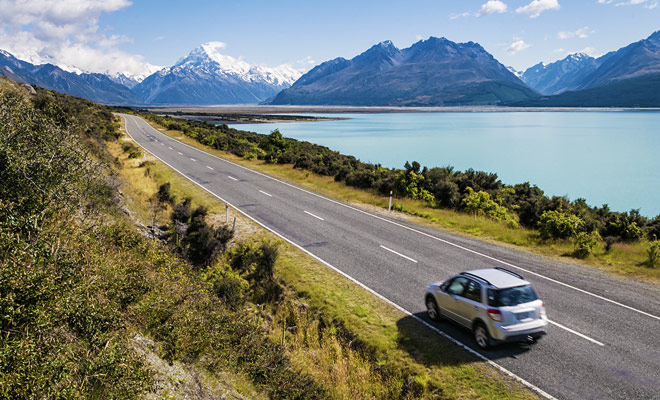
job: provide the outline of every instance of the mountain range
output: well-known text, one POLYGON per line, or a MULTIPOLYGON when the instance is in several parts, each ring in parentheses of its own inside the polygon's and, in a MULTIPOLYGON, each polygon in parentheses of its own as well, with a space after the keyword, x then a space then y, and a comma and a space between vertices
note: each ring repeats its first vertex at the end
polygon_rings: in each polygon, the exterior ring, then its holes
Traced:
POLYGON ((644 39, 597 58, 578 53, 549 64, 540 63, 520 72, 504 66, 476 42, 456 43, 444 38, 430 37, 401 50, 388 41, 380 42, 352 59, 338 58, 322 63, 303 75, 286 64, 272 68, 249 64, 245 61, 221 54, 222 43, 206 42, 170 67, 164 68, 140 81, 134 77, 121 74, 109 75, 66 70, 51 64, 35 65, 18 59, 0 49, 0 74, 22 83, 28 83, 106 104, 139 105, 197 105, 258 103, 311 105, 410 106, 470 105, 490 104, 526 106, 627 106, 660 107, 660 30, 644 39))
POLYGON ((427 106, 485 104, 498 104, 535 98, 538 94, 530 89, 516 76, 477 43, 456 43, 446 39, 432 37, 427 40, 419 41, 408 48, 400 50, 389 41, 379 43, 350 60, 339 58, 321 64, 304 75, 289 88, 282 91, 268 103, 272 104, 373 106, 377 105, 400 106, 427 106))

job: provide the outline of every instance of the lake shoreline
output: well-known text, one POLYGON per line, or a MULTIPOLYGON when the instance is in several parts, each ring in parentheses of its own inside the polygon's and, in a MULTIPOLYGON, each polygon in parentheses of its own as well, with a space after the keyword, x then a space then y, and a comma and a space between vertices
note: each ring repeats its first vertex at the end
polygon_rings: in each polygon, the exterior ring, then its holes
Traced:
POLYGON ((616 112, 624 111, 659 112, 660 108, 635 108, 613 107, 515 107, 493 106, 463 106, 441 107, 401 107, 379 106, 316 106, 312 105, 296 106, 250 105, 215 105, 213 106, 185 106, 181 107, 169 106, 148 108, 148 111, 157 114, 166 114, 174 116, 178 114, 194 115, 220 115, 243 114, 251 115, 304 113, 329 114, 353 113, 358 114, 385 113, 469 113, 492 112, 616 112))

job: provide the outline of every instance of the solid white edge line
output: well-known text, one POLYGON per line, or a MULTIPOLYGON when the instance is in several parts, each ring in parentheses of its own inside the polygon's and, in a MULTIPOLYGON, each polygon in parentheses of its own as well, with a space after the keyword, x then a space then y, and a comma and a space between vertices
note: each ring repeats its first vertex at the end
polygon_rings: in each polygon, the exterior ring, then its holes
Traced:
POLYGON ((324 221, 324 219, 314 214, 307 211, 305 211, 303 212, 313 217, 322 221, 324 221))
POLYGON ((262 190, 258 190, 259 192, 269 197, 272 197, 272 195, 262 190))
POLYGON ((567 331, 576 335, 582 338, 601 346, 605 346, 605 344, 589 337, 585 335, 567 327, 551 320, 547 319, 547 322, 567 331))
MULTIPOLYGON (((367 291, 400 311, 406 315, 411 317, 446 339, 450 341, 510 377, 516 380, 533 391, 546 398, 556 400, 556 398, 534 385, 466 345, 450 336, 436 327, 395 303, 324 260, 309 251, 286 237, 257 220, 205 187, 199 183, 193 180, 175 168, 152 153, 153 156, 178 173, 185 178, 236 210, 243 215, 270 232, 279 237, 318 261, 367 291)), ((134 140, 128 131, 128 126, 125 131, 134 140)))
POLYGON ((412 258, 398 252, 382 245, 379 246, 384 249, 410 261, 416 263, 418 263, 418 261, 412 258))
MULTIPOLYGON (((387 219, 341 202, 307 190, 257 171, 224 159, 210 153, 203 151, 178 140, 175 139, 181 144, 199 152, 240 168, 250 172, 256 174, 327 201, 350 209, 405 229, 477 255, 516 269, 520 270, 538 277, 591 296, 655 319, 660 321, 660 316, 655 315, 635 308, 605 297, 565 283, 507 262, 487 255, 418 230, 387 219)), ((151 128, 164 135, 163 133, 148 125, 151 128)))
POLYGON ((235 181, 238 181, 238 179, 232 176, 229 176, 228 174, 228 178, 235 181))
POLYGON ((212 167, 208 166, 205 167, 209 169, 211 170, 214 170, 212 167))

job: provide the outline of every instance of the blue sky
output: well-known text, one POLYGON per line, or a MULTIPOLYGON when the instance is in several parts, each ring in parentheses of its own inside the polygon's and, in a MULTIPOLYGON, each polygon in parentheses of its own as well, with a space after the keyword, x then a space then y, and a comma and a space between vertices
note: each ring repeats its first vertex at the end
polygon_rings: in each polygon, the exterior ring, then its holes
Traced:
POLYGON ((502 63, 520 70, 542 61, 554 61, 579 50, 597 56, 642 39, 660 29, 660 7, 657 0, 467 0, 349 1, 317 2, 292 0, 260 1, 86 0, 0 0, 0 47, 28 61, 46 61, 98 72, 126 71, 135 74, 151 65, 169 66, 204 42, 217 41, 225 43, 224 53, 251 63, 272 66, 285 63, 304 70, 334 57, 351 58, 379 41, 392 40, 398 48, 407 47, 416 41, 431 36, 445 37, 456 42, 474 41, 479 43, 502 63))

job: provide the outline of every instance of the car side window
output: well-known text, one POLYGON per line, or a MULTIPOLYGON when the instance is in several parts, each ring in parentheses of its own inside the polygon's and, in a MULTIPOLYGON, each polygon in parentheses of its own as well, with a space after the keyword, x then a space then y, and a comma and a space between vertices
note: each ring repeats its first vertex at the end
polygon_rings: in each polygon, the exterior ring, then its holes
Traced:
POLYGON ((464 297, 474 301, 481 302, 481 288, 480 284, 472 280, 469 280, 468 284, 465 291, 464 297))
POLYGON ((447 292, 454 295, 463 296, 467 285, 469 281, 465 278, 461 277, 457 277, 450 283, 448 287, 447 292))

